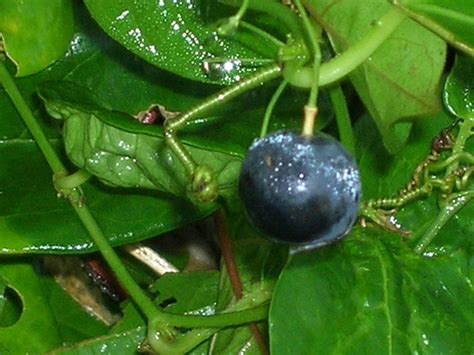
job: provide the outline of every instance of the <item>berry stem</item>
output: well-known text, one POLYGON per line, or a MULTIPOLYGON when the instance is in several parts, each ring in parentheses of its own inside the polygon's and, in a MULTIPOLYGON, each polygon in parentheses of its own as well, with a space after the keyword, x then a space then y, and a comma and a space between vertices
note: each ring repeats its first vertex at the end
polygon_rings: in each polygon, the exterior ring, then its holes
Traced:
POLYGON ((318 112, 318 108, 313 106, 306 105, 304 108, 304 119, 302 131, 302 135, 308 136, 309 137, 313 135, 316 118, 318 112))
POLYGON ((304 120, 302 134, 308 136, 312 136, 314 132, 315 121, 318 112, 317 105, 317 99, 318 95, 320 74, 321 52, 315 30, 307 14, 305 9, 300 0, 295 0, 295 4, 303 20, 304 26, 310 41, 311 48, 313 55, 313 61, 311 74, 312 82, 307 104, 305 105, 304 112, 304 120))

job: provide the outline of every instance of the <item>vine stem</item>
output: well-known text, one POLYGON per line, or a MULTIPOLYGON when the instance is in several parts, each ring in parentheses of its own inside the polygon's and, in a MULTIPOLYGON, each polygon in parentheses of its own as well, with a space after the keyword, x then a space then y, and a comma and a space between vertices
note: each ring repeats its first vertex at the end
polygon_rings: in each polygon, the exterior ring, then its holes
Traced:
POLYGON ((66 169, 52 147, 40 126, 37 122, 32 113, 5 66, 3 61, 0 57, 0 80, 7 94, 10 98, 36 142, 54 173, 66 172, 66 169))
MULTIPOLYGON (((298 37, 303 37, 303 30, 300 25, 300 20, 298 16, 286 6, 277 1, 271 0, 250 0, 247 7, 255 11, 267 13, 269 15, 276 18, 287 27, 290 32, 298 37)), ((219 0, 219 2, 227 5, 236 7, 241 5, 243 1, 241 0, 219 0)))
MULTIPOLYGON (((106 261, 110 266, 120 283, 127 291, 132 299, 147 318, 155 327, 152 331, 158 332, 168 338, 174 336, 174 330, 171 325, 193 328, 194 327, 215 327, 220 328, 233 325, 243 324, 264 319, 268 312, 268 305, 264 304, 267 300, 253 308, 209 316, 196 316, 173 314, 160 310, 134 280, 112 247, 85 203, 79 188, 74 188, 66 192, 66 196, 86 229, 106 261)), ((0 61, 0 81, 31 133, 54 173, 63 176, 67 171, 38 124, 15 83, 2 61, 0 61)))
POLYGON ((312 79, 308 101, 304 109, 304 121, 302 130, 302 134, 306 136, 312 136, 314 132, 315 121, 318 113, 317 104, 317 100, 319 88, 319 77, 321 58, 321 53, 318 41, 318 38, 304 7, 301 2, 301 0, 295 0, 295 4, 302 18, 305 29, 311 46, 313 57, 313 63, 311 68, 312 70, 310 74, 312 79))
POLYGON ((355 140, 353 132, 349 113, 346 100, 341 86, 337 84, 329 88, 329 94, 335 114, 340 138, 341 142, 351 155, 355 155, 355 140))
POLYGON ((262 138, 267 134, 270 121, 274 108, 281 95, 285 89, 288 83, 285 79, 279 85, 266 108, 263 121, 262 124, 260 134, 260 138, 262 138))
MULTIPOLYGON (((78 189, 71 189, 66 195, 68 199, 81 221, 107 262, 111 267, 121 284, 124 286, 131 297, 145 315, 149 318, 154 318, 158 315, 158 311, 153 303, 130 275, 121 261, 111 246, 94 218, 87 207, 84 203, 84 199, 78 189)), ((0 59, 0 80, 6 92, 12 101, 47 161, 54 174, 59 175, 67 174, 66 169, 52 147, 20 92, 14 81, 2 61, 0 59)))
POLYGON ((439 232, 444 225, 460 210, 474 198, 474 191, 466 191, 454 195, 443 209, 443 211, 439 214, 434 222, 430 225, 429 229, 425 232, 423 237, 417 244, 414 249, 415 253, 419 255, 423 253, 439 232))
MULTIPOLYGON (((221 207, 214 215, 214 221, 216 225, 217 233, 219 241, 222 250, 223 258, 236 299, 241 299, 243 296, 243 286, 237 265, 235 259, 233 251, 232 242, 229 236, 229 232, 226 223, 226 217, 223 209, 221 207)), ((268 354, 268 347, 256 323, 251 323, 249 326, 251 332, 258 346, 263 354, 268 354)))
POLYGON ((224 89, 211 96, 202 103, 187 111, 183 114, 175 118, 168 120, 165 125, 165 129, 173 133, 184 127, 191 121, 201 116, 213 108, 234 98, 253 88, 257 87, 266 82, 276 78, 281 75, 281 67, 277 65, 272 65, 272 66, 264 68, 253 75, 243 79, 234 85, 224 89))
MULTIPOLYGON (((324 86, 333 83, 347 75, 370 57, 396 29, 407 16, 402 11, 395 7, 392 7, 361 40, 350 47, 340 55, 321 66, 320 70, 319 85, 324 86)), ((285 78, 293 85, 303 88, 311 88, 313 84, 313 67, 304 67, 290 73, 285 78)), ((311 7, 307 9, 311 14, 311 7)))
MULTIPOLYGON (((460 128, 453 147, 452 150, 452 156, 461 156, 464 150, 464 147, 468 139, 472 136, 474 127, 474 115, 472 115, 460 121, 460 128)), ((458 165, 457 161, 456 161, 448 167, 446 171, 446 176, 450 174, 457 169, 458 165)))
MULTIPOLYGON (((422 11, 426 4, 420 3, 421 4, 411 3, 411 9, 415 10, 415 12, 403 6, 399 0, 391 0, 395 5, 400 7, 405 12, 413 19, 436 34, 450 44, 459 50, 460 50, 471 56, 474 56, 474 47, 468 45, 459 41, 455 34, 432 20, 428 17, 423 15, 423 11, 418 12, 416 8, 420 7, 422 11)), ((467 23, 471 18, 467 15, 461 14, 454 11, 451 11, 445 8, 441 10, 437 9, 436 6, 431 6, 430 10, 433 14, 433 10, 436 15, 440 15, 436 12, 442 11, 442 15, 445 16, 450 15, 450 17, 457 17, 458 23, 464 22, 467 23)))

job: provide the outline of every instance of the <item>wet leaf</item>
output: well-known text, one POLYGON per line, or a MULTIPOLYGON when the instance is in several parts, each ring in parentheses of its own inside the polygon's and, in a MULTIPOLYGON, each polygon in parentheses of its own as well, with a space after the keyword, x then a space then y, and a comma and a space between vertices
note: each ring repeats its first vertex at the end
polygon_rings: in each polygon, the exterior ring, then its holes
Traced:
POLYGON ((74 23, 72 3, 70 0, 26 0, 22 1, 8 0, 1 0, 0 5, 0 32, 6 52, 9 58, 14 61, 17 67, 17 76, 25 76, 37 73, 64 55, 69 45, 73 32, 74 23))
MULTIPOLYGON (((131 188, 155 189, 185 198, 190 178, 187 174, 183 166, 164 144, 163 131, 159 125, 143 125, 132 117, 116 111, 103 109, 97 104, 88 92, 75 85, 65 82, 45 84, 40 91, 40 95, 44 101, 49 112, 53 117, 64 120, 63 135, 66 152, 71 160, 79 167, 87 170, 109 185, 131 188)), ((220 147, 213 147, 210 143, 203 146, 187 144, 188 148, 196 163, 210 167, 216 175, 221 193, 234 189, 240 169, 241 158, 233 156, 232 152, 223 152, 220 147)))
POLYGON ((247 73, 254 71, 256 67, 243 65, 238 58, 275 58, 276 48, 270 43, 260 37, 239 30, 233 38, 222 38, 216 32, 218 26, 216 22, 219 12, 225 18, 233 13, 220 11, 220 5, 213 3, 212 8, 213 19, 207 19, 198 2, 181 1, 163 1, 157 2, 153 0, 132 1, 85 1, 92 16, 109 35, 130 50, 154 65, 190 79, 207 82, 230 83, 235 81, 247 73), (204 66, 205 59, 216 58, 224 58, 224 62, 214 69, 215 73, 207 76, 204 66))
POLYGON ((0 327, 0 340, 1 348, 7 353, 44 353, 60 345, 61 342, 56 323, 48 301, 43 292, 39 277, 34 270, 32 265, 28 262, 23 262, 7 261, 3 259, 0 265, 0 278, 3 283, 17 293, 22 302, 22 312, 18 321, 14 324, 8 327, 0 327))
POLYGON ((133 355, 137 354, 137 350, 144 340, 146 333, 146 327, 137 327, 137 328, 115 334, 94 338, 90 340, 84 341, 68 347, 59 348, 49 353, 52 354, 61 354, 63 353, 79 355, 85 354, 116 353, 127 355, 133 355))
POLYGON ((356 229, 344 242, 318 251, 294 256, 281 275, 275 290, 270 312, 270 336, 272 353, 279 354, 301 353, 306 354, 315 352, 344 354, 355 353, 425 353, 441 352, 470 353, 473 349, 471 337, 474 327, 474 295, 469 273, 470 256, 461 250, 449 255, 429 258, 417 256, 408 248, 401 243, 400 237, 368 229, 356 229), (288 316, 289 308, 293 313, 288 316))
POLYGON ((447 108, 452 114, 460 118, 469 119, 474 119, 474 59, 465 55, 459 54, 456 58, 455 64, 445 83, 444 92, 444 101, 447 108))
MULTIPOLYGON (((52 183, 52 173, 34 142, 27 140, 5 140, 0 142, 0 234, 2 238, 0 253, 9 254, 38 253, 82 253, 97 250, 88 234, 78 219, 74 211, 67 201, 58 197, 52 183), (25 161, 29 164, 18 164, 25 161)), ((112 245, 121 245, 143 240, 176 228, 206 216, 212 210, 194 208, 187 201, 156 194, 144 194, 137 191, 127 191, 105 188, 101 183, 86 183, 84 187, 87 203, 112 245)), ((57 147, 59 142, 51 141, 57 147)))
MULTIPOLYGON (((445 62, 446 46, 442 40, 412 20, 406 19, 364 64, 350 75, 350 79, 375 122, 387 149, 392 153, 397 152, 405 142, 410 132, 410 124, 402 121, 412 120, 416 116, 426 115, 441 110, 438 89, 445 62)), ((340 53, 361 39, 368 30, 377 24, 377 20, 389 11, 390 5, 381 0, 361 1, 353 0, 347 1, 313 0, 308 3, 312 15, 314 15, 328 33, 337 53, 340 53)))

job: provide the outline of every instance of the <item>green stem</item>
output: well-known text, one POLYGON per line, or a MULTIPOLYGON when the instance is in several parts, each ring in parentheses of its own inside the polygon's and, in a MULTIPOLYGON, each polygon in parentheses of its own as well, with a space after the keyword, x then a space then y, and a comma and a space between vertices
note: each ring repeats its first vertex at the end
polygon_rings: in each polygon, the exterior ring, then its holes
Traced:
POLYGON ((272 113, 276 104, 287 85, 289 83, 285 80, 283 80, 278 87, 271 99, 266 109, 264 116, 260 133, 260 138, 264 137, 267 134, 268 128, 272 113))
POLYGON ((204 316, 200 315, 185 315, 166 312, 161 312, 160 319, 176 327, 193 328, 221 328, 246 324, 262 320, 267 317, 268 313, 269 304, 265 303, 255 307, 243 310, 204 316))
MULTIPOLYGON (((321 66, 319 82, 320 86, 324 86, 335 82, 344 77, 351 72, 369 58, 384 42, 395 30, 407 16, 401 11, 393 6, 377 23, 363 38, 340 55, 321 66)), ((286 79, 293 85, 304 88, 311 88, 313 84, 313 67, 305 67, 295 71, 291 71, 286 79)))
POLYGON ((219 106, 228 101, 240 95, 249 90, 259 86, 265 82, 269 81, 276 78, 281 75, 281 68, 277 65, 273 65, 257 72, 251 76, 243 79, 236 84, 220 91, 208 98, 207 100, 191 109, 183 114, 173 119, 168 120, 165 125, 165 129, 171 131, 175 132, 186 126, 187 123, 200 117, 208 111, 215 107, 219 106))
POLYGON ((228 35, 232 34, 238 27, 242 18, 247 10, 249 4, 249 0, 243 0, 237 13, 233 16, 227 19, 225 23, 219 27, 217 32, 221 35, 225 36, 228 35))
POLYGON ((279 48, 285 46, 285 43, 281 41, 265 31, 247 22, 243 21, 241 21, 240 25, 242 26, 241 27, 253 32, 261 37, 266 40, 274 44, 279 48))
POLYGON ((468 191, 466 192, 462 192, 452 197, 447 205, 443 209, 439 214, 434 222, 432 223, 427 232, 425 232, 423 238, 417 244, 414 250, 417 254, 422 254, 433 240, 442 228, 459 210, 470 202, 474 197, 474 191, 468 191))
POLYGON ((18 89, 14 81, 7 70, 2 60, 0 58, 0 80, 7 94, 10 98, 39 147, 51 168, 55 173, 66 172, 66 169, 58 157, 41 128, 18 89))
MULTIPOLYGON (((256 11, 265 13, 281 22, 286 25, 288 29, 292 34, 298 38, 304 38, 303 30, 301 26, 299 17, 292 11, 286 6, 276 1, 272 0, 249 0, 249 8, 256 11)), ((230 6, 239 6, 242 2, 242 0, 219 0, 219 2, 230 6)))
POLYGON ((301 0, 295 0, 295 4, 302 18, 305 29, 309 39, 312 51, 313 57, 313 63, 311 68, 312 70, 311 75, 312 83, 310 87, 310 94, 308 100, 307 107, 313 108, 317 108, 317 100, 319 85, 319 75, 321 59, 321 53, 320 48, 316 34, 304 7, 301 3, 301 0))
MULTIPOLYGON (((466 143, 473 133, 474 125, 474 116, 468 117, 460 121, 460 128, 453 147, 452 150, 452 156, 461 156, 463 152, 466 143)), ((452 165, 450 165, 446 171, 446 176, 450 174, 458 168, 458 164, 456 160, 452 165)))
POLYGON ((393 3, 398 6, 410 16, 411 18, 429 29, 454 47, 464 52, 474 58, 474 47, 468 45, 460 41, 455 34, 431 19, 431 18, 423 15, 427 9, 430 10, 431 15, 435 14, 435 16, 440 15, 451 18, 451 19, 456 18, 456 22, 466 24, 470 22, 472 23, 472 17, 444 8, 437 8, 436 5, 428 6, 427 3, 420 3, 419 5, 414 2, 410 4, 411 9, 415 10, 414 12, 400 4, 400 1, 396 0, 392 0, 393 3), (417 7, 420 7, 420 11, 416 11, 417 7))
POLYGON ((151 300, 138 285, 128 271, 114 250, 110 245, 108 240, 105 236, 88 208, 84 205, 79 205, 75 203, 72 203, 74 209, 85 227, 89 233, 92 239, 108 264, 109 264, 120 283, 124 286, 131 297, 148 319, 156 318, 160 313, 151 300))
POLYGON ((455 171, 459 162, 461 161, 470 165, 474 165, 474 155, 467 152, 462 152, 457 153, 453 153, 450 157, 443 161, 434 162, 428 166, 427 173, 437 173, 443 170, 448 169, 452 171, 446 174, 447 177, 455 171))
POLYGON ((350 154, 355 155, 355 141, 354 137, 349 113, 346 100, 341 86, 337 84, 329 88, 329 94, 332 104, 333 109, 335 113, 339 134, 341 142, 350 154))
POLYGON ((267 319, 271 292, 265 287, 256 289, 225 309, 223 313, 211 316, 172 315, 169 313, 164 313, 164 319, 178 326, 198 328, 178 336, 170 341, 162 337, 152 330, 156 327, 150 323, 147 339, 154 350, 161 354, 167 354, 186 353, 219 330, 223 328, 251 323, 267 319))
POLYGON ((80 187, 84 183, 93 175, 91 173, 85 170, 80 169, 76 172, 72 174, 67 175, 66 173, 62 174, 56 173, 53 178, 55 186, 57 190, 68 190, 80 187))
MULTIPOLYGON (((84 203, 84 199, 78 189, 71 189, 68 194, 68 199, 76 212, 81 221, 107 262, 111 267, 120 282, 126 289, 132 298, 147 317, 149 319, 155 318, 158 314, 157 309, 153 303, 130 275, 104 235, 91 213, 84 203)), ((2 61, 0 61, 0 81, 3 85, 7 93, 14 104, 38 145, 55 175, 65 174, 66 170, 56 153, 50 144, 18 89, 14 81, 5 67, 2 61)))

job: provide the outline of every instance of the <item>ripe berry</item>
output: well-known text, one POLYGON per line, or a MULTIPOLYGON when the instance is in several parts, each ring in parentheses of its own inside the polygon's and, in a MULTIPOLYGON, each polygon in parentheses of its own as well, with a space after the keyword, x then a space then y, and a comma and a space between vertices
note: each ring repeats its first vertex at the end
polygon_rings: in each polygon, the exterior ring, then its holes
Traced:
POLYGON ((355 221, 359 207, 361 186, 358 169, 354 160, 337 140, 323 133, 318 133, 314 136, 308 137, 292 131, 279 131, 253 142, 241 169, 239 190, 241 199, 249 217, 256 227, 275 241, 308 245, 313 248, 328 244, 340 239, 348 233, 355 221))

